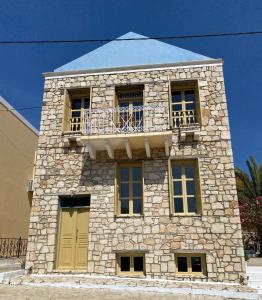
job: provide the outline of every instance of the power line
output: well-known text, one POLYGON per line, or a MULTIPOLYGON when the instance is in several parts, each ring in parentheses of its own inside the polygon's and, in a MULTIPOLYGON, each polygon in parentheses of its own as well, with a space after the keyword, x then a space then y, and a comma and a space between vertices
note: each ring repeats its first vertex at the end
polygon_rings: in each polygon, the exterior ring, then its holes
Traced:
POLYGON ((204 34, 188 35, 166 36, 143 37, 135 38, 116 38, 118 39, 111 38, 97 39, 93 39, 61 40, 4 40, 0 40, 0 44, 44 44, 71 43, 84 43, 103 42, 107 42, 114 41, 118 42, 125 41, 129 41, 152 40, 159 40, 182 39, 199 38, 222 37, 234 36, 253 35, 261 35, 262 31, 248 31, 246 32, 241 32, 219 33, 204 34))

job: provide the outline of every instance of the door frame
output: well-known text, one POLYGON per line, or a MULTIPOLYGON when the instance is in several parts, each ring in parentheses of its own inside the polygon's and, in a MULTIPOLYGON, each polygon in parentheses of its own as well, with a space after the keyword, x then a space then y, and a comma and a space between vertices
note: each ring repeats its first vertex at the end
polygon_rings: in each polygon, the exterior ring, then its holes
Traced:
MULTIPOLYGON (((56 236, 55 253, 54 269, 57 270, 63 271, 67 271, 66 269, 59 269, 58 263, 59 261, 60 241, 61 229, 61 221, 62 213, 61 200, 67 198, 85 198, 89 197, 89 205, 85 206, 81 206, 65 207, 63 208, 77 208, 75 209, 82 208, 88 208, 90 214, 90 210, 91 196, 88 192, 87 194, 77 194, 73 196, 71 195, 63 195, 59 196, 58 201, 58 211, 56 236)), ((68 269, 68 271, 78 271, 77 269, 68 269)), ((88 242, 89 244, 89 240, 88 238, 88 242)), ((90 217, 89 220, 90 222, 90 217)))

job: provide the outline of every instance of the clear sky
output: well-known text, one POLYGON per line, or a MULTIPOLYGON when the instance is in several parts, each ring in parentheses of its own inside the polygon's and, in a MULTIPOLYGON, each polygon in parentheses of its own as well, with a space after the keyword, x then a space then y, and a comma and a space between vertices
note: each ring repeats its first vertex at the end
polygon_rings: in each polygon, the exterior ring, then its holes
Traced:
MULTIPOLYGON (((148 36, 186 35, 225 32, 252 31, 262 30, 262 0, 256 0, 158 0, 25 0, 0 0, 0 40, 49 39, 80 39, 115 38, 128 32, 133 31, 148 36)), ((244 167, 246 158, 253 154, 261 163, 262 145, 262 58, 262 35, 254 36, 226 37, 198 39, 169 40, 170 43, 213 58, 224 58, 224 71, 232 137, 235 165, 244 167)), ((84 44, 12 45, 0 45, 0 93, 14 108, 37 106, 41 106, 43 89, 43 72, 50 71, 94 49, 103 43, 98 43, 84 44)), ((40 115, 40 109, 20 111, 35 127, 39 129, 40 115)))

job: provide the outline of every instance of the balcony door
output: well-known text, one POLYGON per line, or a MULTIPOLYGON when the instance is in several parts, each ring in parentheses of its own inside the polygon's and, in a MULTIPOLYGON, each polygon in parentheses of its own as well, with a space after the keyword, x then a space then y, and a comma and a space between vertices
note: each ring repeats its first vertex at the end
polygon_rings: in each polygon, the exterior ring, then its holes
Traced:
POLYGON ((132 90, 119 90, 117 93, 118 104, 117 109, 117 128, 119 132, 143 132, 143 115, 144 111, 143 102, 143 89, 132 90))
POLYGON ((59 241, 57 260, 58 258, 57 267, 58 269, 71 270, 87 270, 88 237, 89 233, 89 209, 86 205, 85 199, 80 199, 66 199, 66 205, 62 205, 60 215, 59 234, 58 243, 59 241), (68 206, 69 200, 70 202, 68 206))

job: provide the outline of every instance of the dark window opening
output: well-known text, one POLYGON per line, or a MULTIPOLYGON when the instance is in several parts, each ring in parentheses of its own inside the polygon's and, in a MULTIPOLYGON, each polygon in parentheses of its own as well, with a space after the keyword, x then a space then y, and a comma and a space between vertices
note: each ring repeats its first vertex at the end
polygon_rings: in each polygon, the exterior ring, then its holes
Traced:
POLYGON ((121 257, 121 263, 120 265, 121 271, 128 271, 129 273, 130 269, 130 257, 121 257))
POLYGON ((134 271, 138 271, 142 272, 144 269, 144 262, 143 257, 134 257, 134 271))
POLYGON ((177 260, 178 268, 178 272, 188 272, 187 259, 187 257, 178 257, 177 260))
POLYGON ((202 271, 201 262, 201 257, 191 257, 192 272, 200 272, 202 271))

